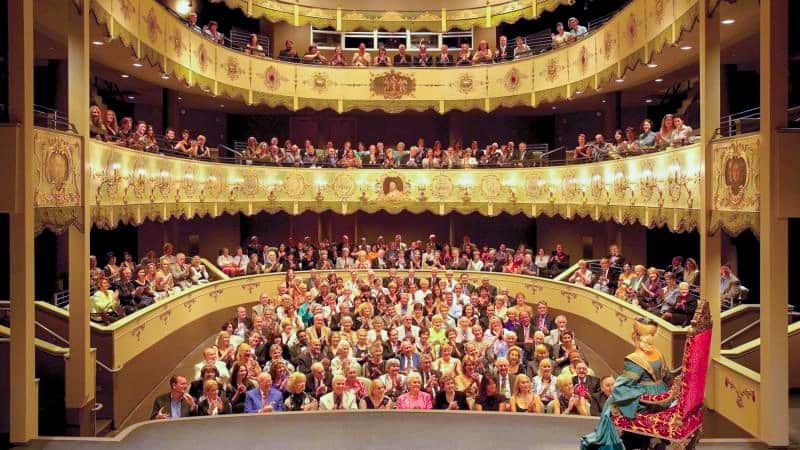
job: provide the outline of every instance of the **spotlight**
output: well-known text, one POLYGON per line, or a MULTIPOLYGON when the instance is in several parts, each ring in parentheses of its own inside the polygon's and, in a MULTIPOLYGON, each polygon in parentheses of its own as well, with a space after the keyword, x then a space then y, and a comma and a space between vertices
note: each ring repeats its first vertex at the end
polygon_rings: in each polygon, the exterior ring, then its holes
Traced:
POLYGON ((139 62, 134 62, 132 65, 134 66, 132 67, 139 68, 143 67, 143 64, 139 62))
POLYGON ((680 50, 684 51, 688 51, 692 49, 692 46, 686 45, 680 47, 680 50))
POLYGON ((617 78, 615 81, 618 83, 622 83, 624 82, 624 78, 617 78))
POLYGON ((656 83, 660 83, 663 82, 663 79, 661 78, 657 78, 654 80, 656 83))
POLYGON ((120 75, 122 78, 129 78, 130 76, 130 75, 124 73, 120 75))
POLYGON ((731 25, 735 23, 735 19, 723 19, 722 21, 721 19, 721 24, 726 25, 731 25))
POLYGON ((126 97, 128 98, 126 99, 130 100, 134 100, 136 98, 132 95, 130 95, 126 97))

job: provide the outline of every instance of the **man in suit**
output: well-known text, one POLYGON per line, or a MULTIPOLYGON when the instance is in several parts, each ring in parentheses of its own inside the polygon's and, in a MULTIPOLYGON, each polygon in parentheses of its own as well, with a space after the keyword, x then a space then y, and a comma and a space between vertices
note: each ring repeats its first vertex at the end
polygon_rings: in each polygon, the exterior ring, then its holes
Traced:
POLYGON ((398 337, 401 341, 407 337, 412 337, 416 340, 419 336, 420 328, 417 326, 412 324, 413 318, 411 314, 407 314, 407 315, 403 317, 402 325, 396 328, 398 335, 398 337))
POLYGON ((150 418, 153 419, 164 419, 171 418, 188 417, 196 414, 196 404, 193 398, 186 392, 189 385, 185 377, 177 375, 173 375, 170 380, 170 392, 162 395, 155 399, 150 418))
POLYGON ((205 365, 200 372, 200 376, 190 383, 189 393, 197 402, 204 393, 204 385, 206 381, 213 380, 217 381, 219 384, 219 373, 216 367, 212 365, 205 365))
POLYGON ((472 295, 472 293, 476 291, 475 287, 469 281, 469 277, 467 273, 462 273, 459 277, 459 284, 462 288, 462 292, 467 295, 472 295))
POLYGON ((591 400, 591 395, 601 391, 601 386, 600 379, 589 374, 588 366, 583 362, 579 362, 576 366, 577 375, 572 378, 573 384, 575 388, 574 392, 579 395, 585 398, 587 402, 591 400))
POLYGON ((332 384, 332 375, 330 371, 325 369, 324 365, 320 362, 316 362, 311 365, 306 384, 306 392, 317 400, 325 394, 330 392, 332 384))
POLYGON ((403 278, 402 284, 404 291, 408 291, 410 285, 412 284, 419 287, 419 278, 415 277, 415 269, 408 269, 407 276, 403 278))
POLYGON ((390 267, 387 276, 383 278, 382 282, 383 288, 388 288, 389 284, 393 282, 397 285, 399 291, 402 286, 402 280, 398 277, 397 273, 397 269, 393 267, 390 267))
POLYGON ((406 53, 406 47, 404 44, 400 44, 398 48, 398 54, 394 55, 393 60, 393 65, 400 67, 407 67, 412 65, 413 61, 413 57, 406 53))
POLYGON ((319 340, 323 347, 329 342, 329 337, 331 333, 331 329, 325 325, 324 321, 324 317, 321 313, 314 316, 312 321, 312 325, 306 329, 309 339, 315 339, 319 340))
POLYGON ((283 401, 282 394, 279 390, 272 387, 272 378, 268 372, 261 372, 258 376, 258 387, 248 391, 245 400, 245 413, 265 413, 275 411, 282 411, 283 407, 283 401))
POLYGON ((289 347, 290 357, 290 361, 297 367, 297 361, 302 354, 308 349, 309 345, 309 341, 308 332, 305 330, 298 330, 296 333, 296 339, 294 343, 289 347))
POLYGON ((326 394, 321 397, 319 403, 319 410, 324 411, 349 410, 358 410, 357 400, 355 394, 352 390, 346 390, 346 378, 342 375, 336 375, 332 381, 332 392, 326 394))
POLYGON ((294 363, 298 371, 303 373, 307 376, 311 376, 311 368, 314 363, 321 362, 325 359, 325 355, 322 350, 321 340, 315 338, 310 338, 308 348, 304 351, 296 358, 294 363))
POLYGON ((720 293, 722 302, 728 301, 731 302, 740 296, 741 288, 740 280, 732 273, 731 266, 727 264, 723 264, 720 269, 720 293))
POLYGON ((397 328, 393 328, 388 331, 388 339, 383 345, 383 359, 386 360, 391 358, 395 358, 401 347, 401 341, 398 336, 399 336, 397 328))
POLYGON ((194 379, 198 379, 201 378, 201 372, 205 366, 211 365, 217 369, 220 381, 225 382, 231 377, 225 363, 218 360, 218 355, 216 349, 212 347, 206 347, 203 352, 203 356, 204 360, 194 366, 194 379))
POLYGON ((496 62, 500 62, 514 59, 514 50, 508 45, 508 41, 506 35, 501 35, 498 40, 498 47, 496 51, 495 58, 496 62))
POLYGON ((546 336, 550 334, 550 330, 554 329, 555 327, 554 319, 552 315, 548 314, 548 306, 546 302, 540 301, 537 305, 537 313, 533 320, 534 327, 541 332, 546 336))
POLYGON ((414 351, 414 347, 410 340, 405 340, 401 343, 399 352, 396 356, 400 363, 400 372, 406 375, 412 371, 417 371, 420 364, 420 355, 414 351))
POLYGON ((521 347, 525 345, 530 345, 534 343, 534 336, 536 329, 530 320, 530 316, 528 312, 523 310, 519 314, 519 319, 520 323, 514 330, 517 337, 517 345, 521 347))
POLYGON ((607 258, 602 258, 600 262, 600 268, 597 274, 596 282, 593 287, 596 290, 607 293, 613 293, 616 291, 617 283, 617 278, 618 276, 615 270, 611 266, 611 261, 607 258))
POLYGON ((494 300, 498 293, 497 287, 491 284, 489 278, 486 276, 482 276, 481 283, 478 287, 478 289, 482 288, 486 288, 491 299, 494 300))
POLYGON ((498 357, 494 364, 493 373, 497 377, 498 383, 497 387, 499 393, 505 395, 506 398, 511 398, 511 393, 514 376, 509 373, 509 361, 504 357, 498 357))
POLYGON ((453 58, 449 55, 448 50, 449 50, 447 45, 442 45, 440 49, 440 53, 435 59, 436 66, 445 67, 454 65, 453 58))
POLYGON ((548 264, 548 268, 552 274, 556 275, 560 273, 569 268, 570 264, 570 259, 569 255, 564 252, 562 244, 557 244, 555 249, 552 253, 548 264))
POLYGON ((440 391, 442 387, 439 382, 442 376, 441 372, 432 368, 432 361, 430 355, 424 354, 419 359, 419 371, 421 378, 421 390, 426 392, 434 397, 440 391))
POLYGON ((671 261, 671 265, 665 268, 664 272, 670 272, 674 275, 677 282, 683 281, 683 273, 684 269, 683 264, 683 258, 680 256, 674 256, 671 261))
POLYGON ((609 247, 609 253, 607 257, 611 262, 614 267, 620 268, 625 264, 626 260, 624 256, 620 253, 619 248, 615 243, 609 247))
POLYGON ((600 385, 600 391, 593 394, 591 394, 590 403, 590 414, 593 416, 600 416, 606 401, 610 397, 615 381, 614 377, 608 376, 601 380, 600 385))
POLYGON ((248 317, 246 308, 243 306, 238 306, 236 314, 231 320, 234 330, 234 334, 244 339, 249 331, 253 326, 252 318, 248 317))
POLYGON ((265 311, 270 308, 269 301, 270 303, 269 297, 266 293, 262 293, 259 297, 258 304, 252 307, 253 314, 253 318, 258 317, 263 317, 265 311))
POLYGON ((440 279, 439 275, 439 271, 437 267, 433 267, 432 269, 431 267, 431 275, 428 280, 429 284, 429 287, 432 291, 436 285, 437 287, 440 279))

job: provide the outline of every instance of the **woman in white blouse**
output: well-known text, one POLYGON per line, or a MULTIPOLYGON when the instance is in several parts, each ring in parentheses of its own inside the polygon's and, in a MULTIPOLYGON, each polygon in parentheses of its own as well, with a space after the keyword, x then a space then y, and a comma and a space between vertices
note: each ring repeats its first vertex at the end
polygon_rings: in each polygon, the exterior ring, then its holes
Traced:
POLYGON ((201 284, 208 283, 210 280, 206 267, 202 264, 199 256, 193 256, 190 268, 191 277, 193 284, 201 284))
POLYGON ((467 270, 478 271, 482 271, 484 264, 480 257, 480 252, 476 250, 472 252, 472 259, 468 262, 467 270))
POLYGON ((539 248, 535 257, 534 264, 538 267, 541 272, 546 270, 550 259, 550 256, 546 254, 544 248, 539 248))
POLYGON ((551 401, 557 399, 558 393, 556 383, 556 377, 552 375, 553 363, 549 358, 542 360, 539 364, 538 375, 533 378, 534 388, 534 394, 538 395, 545 406, 551 401))

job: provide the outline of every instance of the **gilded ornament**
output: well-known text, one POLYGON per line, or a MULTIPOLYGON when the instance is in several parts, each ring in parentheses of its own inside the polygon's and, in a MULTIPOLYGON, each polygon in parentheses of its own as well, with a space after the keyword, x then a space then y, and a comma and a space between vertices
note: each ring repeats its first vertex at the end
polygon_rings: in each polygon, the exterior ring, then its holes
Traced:
POLYGON ((520 76, 519 71, 515 68, 511 68, 506 74, 504 81, 505 86, 507 90, 512 91, 516 91, 520 84, 520 76))
POLYGON ((197 51, 198 66, 200 67, 201 71, 205 72, 209 64, 209 54, 207 49, 204 43, 201 43, 197 51))
POLYGON ((416 82, 413 76, 391 70, 387 73, 383 73, 379 75, 371 74, 370 89, 373 96, 381 96, 387 99, 396 100, 408 96, 413 96, 416 86, 416 82))
POLYGON ((173 50, 176 56, 180 58, 183 54, 185 47, 182 37, 181 28, 174 26, 171 35, 169 36, 169 40, 172 44, 173 50))
POLYGON ((324 92, 328 89, 329 81, 329 76, 324 72, 315 72, 312 77, 312 86, 315 91, 320 94, 324 92))
POLYGON ((70 206, 80 204, 81 190, 77 165, 80 160, 81 151, 79 139, 59 133, 40 131, 36 130, 34 140, 36 164, 34 176, 35 183, 34 206, 70 206))
POLYGON ((283 185, 284 189, 289 197, 294 198, 301 196, 305 191, 306 185, 304 177, 302 175, 295 173, 288 173, 285 178, 283 185))
POLYGON ((340 174, 335 177, 333 181, 332 188, 334 192, 339 198, 343 200, 347 200, 351 196, 355 190, 355 184, 353 178, 348 174, 340 174))
POLYGON ((224 69, 227 74, 228 78, 233 81, 237 80, 244 74, 245 70, 241 66, 237 58, 229 55, 224 66, 224 69))
POLYGON ((526 185, 526 191, 530 197, 537 198, 544 195, 547 189, 547 183, 544 179, 533 176, 529 176, 525 181, 526 185))
POLYGON ((158 39, 160 33, 161 35, 161 29, 159 24, 157 18, 154 8, 151 7, 145 19, 147 27, 148 36, 151 42, 156 42, 158 39))
POLYGON ((714 143, 714 198, 713 198, 715 209, 732 210, 758 211, 760 206, 760 199, 757 181, 758 176, 756 160, 760 145, 760 138, 755 135, 714 143))
POLYGON ((550 58, 547 63, 546 68, 546 72, 545 77, 547 81, 552 82, 558 78, 560 70, 560 66, 555 58, 550 58))
POLYGON ((457 87, 458 91, 464 94, 469 94, 472 90, 474 86, 474 81, 471 74, 467 73, 463 73, 459 78, 457 83, 457 87))
POLYGON ((434 196, 439 199, 443 199, 447 198, 451 196, 454 190, 454 185, 452 181, 449 176, 443 175, 438 175, 433 177, 432 184, 432 192, 434 196))
POLYGON ((276 90, 280 87, 281 81, 280 76, 277 70, 274 66, 268 66, 265 71, 263 75, 263 81, 266 88, 272 91, 276 90))
POLYGON ((501 194, 502 188, 502 184, 497 176, 493 175, 489 175, 481 178, 480 187, 481 192, 484 197, 489 200, 495 199, 501 194))

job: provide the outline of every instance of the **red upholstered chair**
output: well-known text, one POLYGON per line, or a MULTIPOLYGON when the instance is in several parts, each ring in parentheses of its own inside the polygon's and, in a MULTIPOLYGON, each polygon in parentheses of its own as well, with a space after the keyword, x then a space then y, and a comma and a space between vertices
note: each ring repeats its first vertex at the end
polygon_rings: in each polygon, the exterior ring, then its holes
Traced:
POLYGON ((671 448, 675 449, 694 448, 698 440, 702 423, 702 409, 707 371, 709 360, 712 328, 708 302, 704 299, 700 299, 688 332, 684 350, 682 371, 674 380, 669 391, 656 396, 642 396, 640 400, 644 403, 667 405, 674 405, 664 410, 653 413, 641 413, 630 419, 618 413, 612 416, 613 423, 619 431, 625 431, 663 439, 671 442, 671 448))

